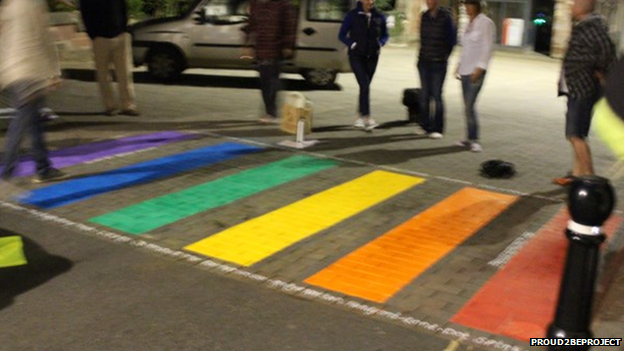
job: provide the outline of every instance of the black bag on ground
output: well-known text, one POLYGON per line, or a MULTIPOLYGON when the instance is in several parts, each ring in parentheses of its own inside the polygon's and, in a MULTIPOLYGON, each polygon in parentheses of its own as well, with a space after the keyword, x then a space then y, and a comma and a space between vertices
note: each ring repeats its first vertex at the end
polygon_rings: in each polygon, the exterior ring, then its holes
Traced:
POLYGON ((403 98, 402 102, 408 109, 408 120, 411 122, 417 122, 419 118, 418 117, 420 112, 419 105, 419 97, 421 89, 419 88, 407 88, 409 89, 404 89, 403 94, 403 98))
POLYGON ((499 160, 490 160, 482 163, 480 171, 481 175, 488 178, 501 178, 505 179, 510 178, 516 174, 515 167, 512 163, 499 160))

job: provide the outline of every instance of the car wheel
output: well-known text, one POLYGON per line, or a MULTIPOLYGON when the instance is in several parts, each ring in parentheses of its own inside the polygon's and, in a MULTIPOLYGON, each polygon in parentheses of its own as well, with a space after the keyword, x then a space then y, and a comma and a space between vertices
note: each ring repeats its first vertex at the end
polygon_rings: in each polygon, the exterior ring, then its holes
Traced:
POLYGON ((150 51, 147 61, 148 71, 153 78, 159 81, 168 82, 176 80, 180 75, 183 70, 183 65, 184 65, 182 56, 174 49, 166 47, 156 47, 150 51))
POLYGON ((326 87, 331 85, 336 81, 337 72, 333 70, 319 69, 312 69, 304 71, 303 76, 308 83, 314 86, 319 87, 326 87))

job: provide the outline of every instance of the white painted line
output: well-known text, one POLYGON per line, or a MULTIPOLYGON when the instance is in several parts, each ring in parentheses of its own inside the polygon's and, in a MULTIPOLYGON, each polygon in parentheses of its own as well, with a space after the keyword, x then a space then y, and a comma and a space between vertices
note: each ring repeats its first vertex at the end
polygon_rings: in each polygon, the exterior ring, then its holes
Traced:
POLYGON ((493 260, 488 262, 488 265, 494 266, 499 269, 509 262, 509 260, 519 252, 529 240, 535 236, 535 233, 530 232, 526 232, 517 238, 508 246, 493 260))

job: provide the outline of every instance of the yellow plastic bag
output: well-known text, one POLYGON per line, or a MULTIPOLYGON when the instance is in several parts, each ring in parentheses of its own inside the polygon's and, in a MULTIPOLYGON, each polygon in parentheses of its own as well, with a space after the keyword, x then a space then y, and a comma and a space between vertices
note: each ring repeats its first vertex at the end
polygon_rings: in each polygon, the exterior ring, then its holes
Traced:
POLYGON ((607 145, 620 161, 624 161, 624 122, 613 110, 606 99, 602 98, 594 107, 593 123, 593 127, 600 139, 607 145))
POLYGON ((0 268, 18 266, 27 264, 27 261, 23 251, 23 244, 22 240, 20 236, 10 236, 6 237, 0 237, 0 268))

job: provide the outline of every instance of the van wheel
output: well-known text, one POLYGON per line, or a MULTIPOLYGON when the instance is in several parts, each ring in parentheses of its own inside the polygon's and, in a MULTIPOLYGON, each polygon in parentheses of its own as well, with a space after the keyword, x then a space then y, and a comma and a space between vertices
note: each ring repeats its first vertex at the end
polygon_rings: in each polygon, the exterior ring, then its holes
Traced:
POLYGON ((182 56, 175 49, 167 47, 156 47, 151 49, 148 55, 147 59, 148 73, 155 79, 162 82, 170 82, 175 80, 179 77, 183 70, 184 64, 182 56))
POLYGON ((303 72, 303 76, 307 82, 313 86, 320 87, 326 87, 332 85, 336 81, 337 72, 333 70, 319 69, 311 69, 303 72))

